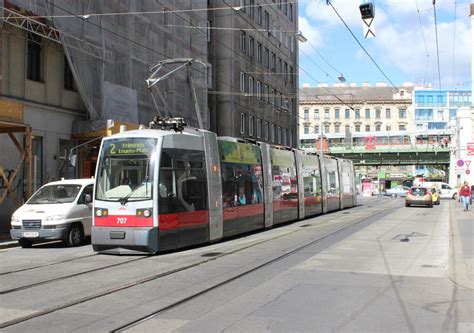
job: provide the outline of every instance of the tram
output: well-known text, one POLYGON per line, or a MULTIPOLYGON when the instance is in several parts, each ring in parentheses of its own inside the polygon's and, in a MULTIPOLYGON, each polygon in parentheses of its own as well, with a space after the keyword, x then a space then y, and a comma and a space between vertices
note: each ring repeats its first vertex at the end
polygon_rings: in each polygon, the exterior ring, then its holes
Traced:
POLYGON ((282 223, 304 219, 310 216, 351 207, 356 204, 356 188, 352 161, 322 155, 305 153, 300 150, 270 145, 266 143, 227 137, 217 137, 214 132, 182 126, 165 127, 161 121, 159 128, 142 129, 119 133, 103 139, 99 154, 94 192, 94 212, 92 232, 92 245, 95 252, 120 252, 124 250, 153 253, 218 241, 225 238, 252 231, 271 228, 282 223))

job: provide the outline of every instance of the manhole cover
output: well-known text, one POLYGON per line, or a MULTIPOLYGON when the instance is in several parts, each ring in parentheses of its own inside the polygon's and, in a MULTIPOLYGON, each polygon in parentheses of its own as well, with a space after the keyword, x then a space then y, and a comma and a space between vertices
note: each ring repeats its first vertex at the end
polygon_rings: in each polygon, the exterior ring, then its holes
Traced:
POLYGON ((211 253, 206 253, 201 256, 204 257, 211 257, 218 256, 224 253, 218 252, 209 252, 211 253))
POLYGON ((310 224, 306 224, 304 225, 299 226, 302 228, 304 227, 308 227, 312 225, 310 224))
POLYGON ((422 268, 437 268, 441 267, 440 265, 436 265, 424 264, 426 265, 421 265, 422 268))

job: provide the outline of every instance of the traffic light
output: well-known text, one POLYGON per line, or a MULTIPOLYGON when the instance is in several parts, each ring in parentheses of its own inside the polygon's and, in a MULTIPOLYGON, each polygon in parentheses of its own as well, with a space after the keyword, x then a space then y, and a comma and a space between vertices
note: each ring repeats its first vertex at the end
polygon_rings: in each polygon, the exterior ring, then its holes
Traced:
POLYGON ((374 17, 375 16, 373 3, 369 2, 370 3, 365 3, 360 5, 359 8, 361 13, 362 19, 373 19, 374 17))

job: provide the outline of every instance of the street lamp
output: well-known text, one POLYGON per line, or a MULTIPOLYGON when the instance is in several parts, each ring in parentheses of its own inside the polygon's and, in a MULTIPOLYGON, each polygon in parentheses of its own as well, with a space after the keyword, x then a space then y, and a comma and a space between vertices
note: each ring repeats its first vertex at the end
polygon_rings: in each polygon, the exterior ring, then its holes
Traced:
POLYGON ((306 38, 303 36, 301 31, 298 31, 298 32, 294 34, 294 37, 299 41, 303 43, 307 42, 307 38, 306 38))

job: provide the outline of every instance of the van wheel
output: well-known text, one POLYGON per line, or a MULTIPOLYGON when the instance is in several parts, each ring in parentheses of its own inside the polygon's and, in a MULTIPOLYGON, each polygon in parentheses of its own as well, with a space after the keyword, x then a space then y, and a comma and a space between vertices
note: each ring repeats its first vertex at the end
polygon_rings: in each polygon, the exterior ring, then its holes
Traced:
POLYGON ((19 245, 23 248, 31 248, 33 244, 33 241, 30 240, 26 238, 22 238, 18 240, 19 245))
POLYGON ((66 244, 71 247, 73 247, 81 245, 84 241, 84 233, 81 225, 79 224, 73 224, 70 229, 66 240, 66 244))
POLYGON ((452 197, 452 199, 456 200, 457 196, 457 193, 454 193, 452 197))

